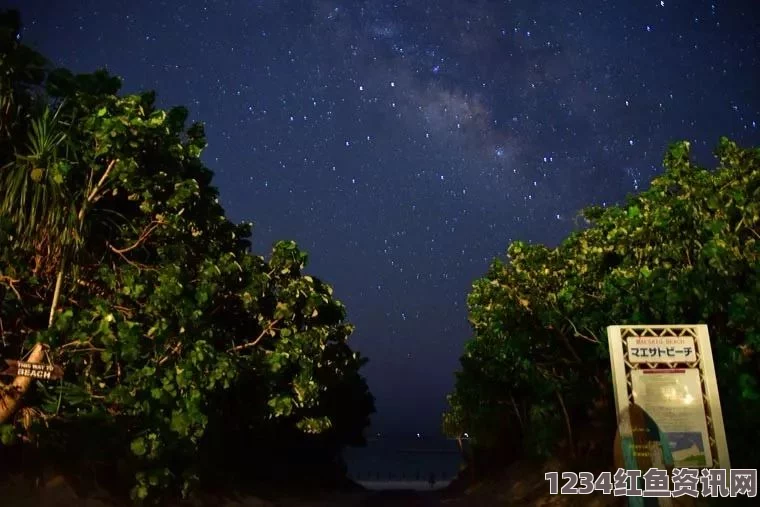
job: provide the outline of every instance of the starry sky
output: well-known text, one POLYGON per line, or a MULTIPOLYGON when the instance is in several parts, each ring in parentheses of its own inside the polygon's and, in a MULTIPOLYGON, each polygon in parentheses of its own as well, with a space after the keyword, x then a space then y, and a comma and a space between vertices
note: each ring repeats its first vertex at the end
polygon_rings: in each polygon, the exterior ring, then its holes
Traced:
POLYGON ((465 342, 470 336, 465 299, 473 281, 516 239, 555 245, 576 228, 576 211, 590 204, 612 205, 646 186, 661 169, 662 154, 671 140, 690 139, 701 162, 711 164, 711 152, 721 134, 748 145, 760 145, 760 7, 756 1, 649 0, 501 1, 473 0, 267 0, 171 1, 61 0, 14 0, 25 24, 23 39, 56 63, 82 73, 104 68, 123 78, 125 93, 156 89, 160 106, 187 105, 192 118, 206 123, 209 145, 203 160, 215 172, 222 202, 232 220, 254 222, 254 251, 265 256, 275 240, 293 239, 310 254, 309 272, 332 284, 358 329, 350 341, 371 361, 363 370, 378 401, 372 431, 436 434, 465 342))

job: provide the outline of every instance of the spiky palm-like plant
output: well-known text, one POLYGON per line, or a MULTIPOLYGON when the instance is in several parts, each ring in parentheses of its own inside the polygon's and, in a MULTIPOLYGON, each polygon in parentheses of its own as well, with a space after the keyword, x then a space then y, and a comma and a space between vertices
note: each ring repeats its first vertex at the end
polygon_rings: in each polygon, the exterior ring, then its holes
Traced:
POLYGON ((60 154, 68 155, 67 136, 59 120, 60 106, 54 114, 46 107, 40 117, 32 120, 27 145, 22 153, 17 153, 16 160, 0 168, 0 212, 12 221, 16 234, 15 240, 22 246, 34 249, 36 254, 44 256, 48 266, 59 265, 65 249, 74 245, 78 236, 75 214, 73 210, 74 197, 65 187, 65 177, 69 164, 60 154))

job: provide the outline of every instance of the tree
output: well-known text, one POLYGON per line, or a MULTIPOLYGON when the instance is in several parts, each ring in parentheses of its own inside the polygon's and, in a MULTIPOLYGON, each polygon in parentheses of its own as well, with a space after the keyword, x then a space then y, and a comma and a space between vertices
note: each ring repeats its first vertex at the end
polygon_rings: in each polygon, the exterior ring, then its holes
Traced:
POLYGON ((513 437, 488 421, 501 420, 509 427, 522 429, 520 442, 528 452, 549 453, 561 439, 590 444, 599 434, 588 425, 615 423, 605 329, 612 324, 686 323, 705 322, 709 327, 733 465, 750 466, 755 460, 743 442, 756 437, 760 414, 759 373, 760 321, 753 309, 760 301, 760 149, 743 149, 724 137, 717 148, 718 168, 713 171, 696 166, 690 159, 688 142, 672 144, 664 160, 665 173, 653 180, 650 189, 629 197, 622 206, 585 208, 582 213, 591 227, 573 233, 556 248, 516 242, 509 246, 507 262, 496 259, 486 275, 474 283, 468 302, 474 337, 466 345, 446 421, 458 421, 448 431, 461 431, 462 425, 484 446, 513 437))
POLYGON ((30 83, 6 52, 24 47, 4 42, 0 63, 9 66, 15 104, 27 104, 6 119, 15 127, 1 134, 5 157, 0 163, 0 313, 2 320, 0 358, 17 358, 30 351, 29 362, 54 361, 66 372, 60 384, 36 382, 34 390, 24 377, 1 387, 6 409, 0 413, 2 443, 32 442, 50 456, 77 456, 88 465, 100 461, 134 475, 133 498, 177 492, 187 493, 224 455, 208 452, 210 442, 222 441, 229 447, 240 443, 223 438, 269 432, 321 436, 324 453, 335 455, 342 445, 357 442, 374 402, 359 371, 365 360, 346 345, 353 328, 346 320, 346 311, 325 282, 303 273, 308 257, 292 242, 277 242, 268 261, 250 252, 250 224, 232 224, 224 215, 210 172, 199 159, 206 142, 202 124, 185 125, 188 111, 180 106, 167 111, 155 107, 155 93, 119 96, 120 81, 104 72, 76 76, 64 69, 45 70, 44 79, 30 83), (356 404, 346 408, 335 401, 349 392, 356 404), (44 93, 31 92, 44 81, 44 93))
MULTIPOLYGON (((2 54, 0 61, 0 107, 2 111, 0 126, 3 136, 3 151, 7 158, 0 174, 0 185, 4 190, 0 211, 14 227, 14 236, 27 247, 33 246, 39 251, 48 250, 48 256, 60 269, 50 311, 49 326, 52 322, 61 286, 64 264, 63 249, 71 243, 68 239, 75 237, 75 222, 68 212, 61 186, 55 172, 46 169, 58 165, 58 154, 65 145, 66 136, 60 127, 57 117, 46 107, 40 117, 29 122, 28 143, 20 149, 10 142, 13 135, 19 136, 23 127, 24 106, 30 107, 32 103, 27 93, 41 83, 45 61, 40 55, 18 43, 20 20, 16 13, 3 13, 0 19, 0 31, 2 54)), ((0 398, 0 423, 7 421, 17 408, 19 400, 30 386, 31 379, 18 376, 0 398)), ((42 345, 36 344, 29 354, 29 362, 40 362, 44 353, 42 345)))

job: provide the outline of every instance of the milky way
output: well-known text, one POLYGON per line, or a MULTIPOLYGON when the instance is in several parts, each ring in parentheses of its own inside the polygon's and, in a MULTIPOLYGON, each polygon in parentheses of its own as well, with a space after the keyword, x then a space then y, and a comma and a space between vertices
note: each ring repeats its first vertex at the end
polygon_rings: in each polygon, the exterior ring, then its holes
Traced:
POLYGON ((26 23, 22 38, 59 64, 83 73, 104 67, 123 78, 126 92, 155 88, 161 106, 188 105, 193 119, 205 121, 210 144, 203 160, 215 172, 223 203, 233 220, 253 220, 255 253, 264 254, 277 239, 295 239, 310 255, 309 271, 332 284, 357 328, 351 343, 372 361, 364 370, 378 403, 374 426, 380 431, 436 432, 463 345, 469 335, 465 298, 473 280, 516 238, 556 246, 576 225, 577 210, 590 204, 617 204, 629 193, 644 189, 660 170, 663 151, 671 140, 690 139, 704 163, 722 134, 745 144, 760 145, 760 10, 754 2, 628 0, 614 1, 278 1, 81 1, 53 10, 45 0, 15 1, 26 23))

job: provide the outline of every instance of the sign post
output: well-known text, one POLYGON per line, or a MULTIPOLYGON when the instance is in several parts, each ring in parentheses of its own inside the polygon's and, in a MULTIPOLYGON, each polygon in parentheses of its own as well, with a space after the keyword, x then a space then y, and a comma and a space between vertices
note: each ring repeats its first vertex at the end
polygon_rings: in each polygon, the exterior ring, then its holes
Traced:
POLYGON ((728 450, 707 325, 641 325, 637 326, 609 326, 607 330, 619 432, 619 445, 626 469, 646 470, 643 465, 655 468, 711 468, 730 469, 728 450))

